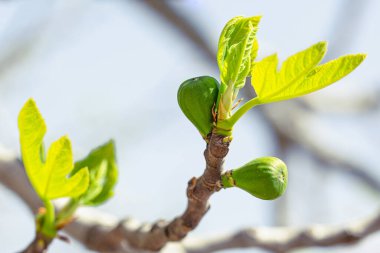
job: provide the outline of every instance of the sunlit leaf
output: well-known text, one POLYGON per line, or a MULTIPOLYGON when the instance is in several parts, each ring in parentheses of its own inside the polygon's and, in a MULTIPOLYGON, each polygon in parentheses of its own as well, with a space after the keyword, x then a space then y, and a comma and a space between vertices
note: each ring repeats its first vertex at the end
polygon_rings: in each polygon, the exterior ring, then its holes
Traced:
POLYGON ((21 150, 23 162, 28 176, 34 188, 39 196, 45 200, 49 200, 64 197, 78 197, 86 191, 89 183, 89 173, 87 168, 80 169, 73 177, 68 177, 74 166, 71 145, 70 141, 66 135, 62 137, 51 145, 45 160, 45 153, 43 147, 43 138, 46 132, 46 125, 34 101, 30 98, 26 103, 20 112, 18 119, 18 123, 20 135, 21 150))
MULTIPOLYGON (((251 61, 251 71, 252 69, 255 64, 254 60, 256 59, 258 53, 259 45, 257 39, 255 39, 252 46, 250 59, 251 61)), ((250 76, 250 73, 249 74, 250 76)))
POLYGON ((278 95, 275 99, 287 99, 304 95, 315 91, 323 88, 341 79, 353 71, 357 67, 362 63, 366 56, 365 54, 356 54, 354 55, 349 55, 343 56, 316 67, 296 86, 287 88, 283 93, 278 95))
POLYGON ((251 81, 253 88, 258 96, 243 104, 229 119, 218 122, 218 126, 223 129, 231 129, 234 125, 244 114, 257 105, 290 99, 305 95, 323 88, 339 80, 347 75, 360 65, 367 55, 363 54, 346 55, 321 65, 317 66, 322 59, 326 51, 326 42, 320 42, 312 46, 291 56, 285 60, 280 69, 278 69, 278 58, 276 54, 267 57, 258 62, 253 63, 251 81))
POLYGON ((232 19, 227 23, 222 32, 219 41, 218 47, 217 60, 220 71, 221 83, 216 105, 216 109, 219 122, 224 120, 230 116, 236 98, 237 98, 239 90, 245 85, 246 78, 250 75, 254 60, 257 54, 258 46, 256 35, 261 17, 260 16, 252 17, 246 17, 239 16, 232 19))
POLYGON ((261 17, 251 17, 247 18, 241 17, 235 17, 227 23, 221 34, 219 41, 217 58, 218 64, 221 74, 221 82, 227 85, 232 85, 239 90, 244 85, 246 77, 250 74, 252 60, 252 57, 256 57, 258 45, 255 36, 258 29, 258 24, 261 17))
POLYGON ((260 100, 263 101, 274 96, 286 88, 296 83, 307 75, 322 59, 326 51, 326 43, 321 42, 293 55, 284 61, 280 70, 278 72, 278 58, 276 54, 265 58, 263 60, 256 63, 252 70, 252 77, 251 81, 260 100))
POLYGON ((222 31, 219 39, 217 56, 217 60, 219 68, 222 69, 223 65, 223 62, 226 57, 231 38, 231 35, 234 30, 234 26, 237 22, 243 18, 242 16, 238 16, 233 18, 227 23, 222 31))
POLYGON ((267 57, 256 63, 252 70, 252 84, 256 92, 259 103, 269 103, 293 98, 301 96, 323 88, 341 79, 355 69, 364 60, 365 55, 361 54, 344 56, 317 67, 317 65, 322 59, 326 51, 326 42, 320 42, 307 49, 300 52, 290 57, 284 61, 280 70, 277 70, 278 64, 277 54, 267 57))

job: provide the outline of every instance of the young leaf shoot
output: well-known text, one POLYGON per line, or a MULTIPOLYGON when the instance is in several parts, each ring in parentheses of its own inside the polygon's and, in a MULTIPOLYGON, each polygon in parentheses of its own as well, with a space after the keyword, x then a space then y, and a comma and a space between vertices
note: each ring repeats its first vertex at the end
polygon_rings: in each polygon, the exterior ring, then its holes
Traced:
POLYGON ((343 56, 321 65, 318 65, 323 58, 327 50, 327 42, 320 42, 291 56, 284 61, 280 69, 278 69, 278 58, 276 54, 267 57, 257 62, 253 62, 257 54, 258 44, 255 37, 260 17, 242 18, 244 17, 236 17, 229 21, 223 30, 220 37, 217 59, 221 75, 221 87, 219 93, 216 128, 216 132, 222 135, 231 135, 233 126, 248 110, 257 105, 281 101, 298 97, 305 95, 323 88, 341 79, 353 71, 365 58, 365 54, 356 54, 343 56), (234 113, 232 112, 239 90, 243 87, 247 76, 251 76, 251 83, 256 92, 257 96, 243 105, 234 113))
POLYGON ((22 159, 29 179, 33 187, 38 195, 44 203, 46 208, 46 216, 43 222, 42 231, 54 237, 56 232, 54 225, 54 210, 50 201, 54 199, 65 197, 71 197, 75 198, 81 195, 87 190, 89 183, 89 172, 87 168, 81 168, 78 173, 68 178, 68 176, 74 167, 73 158, 70 140, 65 136, 54 142, 50 147, 45 160, 45 153, 43 147, 43 139, 46 132, 46 125, 34 101, 35 100, 29 99, 21 110, 18 119, 22 159))

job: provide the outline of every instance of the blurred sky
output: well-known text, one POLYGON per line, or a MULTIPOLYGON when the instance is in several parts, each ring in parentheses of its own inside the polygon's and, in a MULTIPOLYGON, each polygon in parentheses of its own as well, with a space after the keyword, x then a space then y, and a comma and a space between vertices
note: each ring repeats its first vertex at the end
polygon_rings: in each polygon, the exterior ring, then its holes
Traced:
MULTIPOLYGON (((17 113, 29 96, 35 98, 48 126, 46 141, 50 143, 64 134, 68 134, 72 141, 76 158, 81 158, 92 148, 112 138, 116 141, 120 177, 114 198, 99 208, 121 218, 129 216, 145 221, 153 221, 160 218, 169 219, 183 211, 186 203, 185 190, 189 178, 200 175, 204 167, 203 155, 204 143, 195 129, 182 114, 177 104, 176 95, 178 87, 184 80, 201 75, 218 76, 216 62, 212 63, 185 37, 141 1, 123 0, 94 1, 88 0, 0 0, 0 145, 18 152, 17 113)), ((355 94, 379 92, 379 86, 380 32, 380 0, 323 0, 315 1, 293 0, 173 0, 167 2, 182 16, 189 20, 206 39, 215 52, 220 31, 229 19, 238 15, 263 15, 258 36, 260 45, 259 58, 277 51, 282 59, 321 40, 329 41, 332 49, 327 58, 349 53, 366 52, 368 56, 365 62, 353 73, 338 84, 319 92, 311 99, 322 99, 335 96, 349 105, 349 99, 355 94), (342 28, 341 20, 350 23, 342 28)), ((289 225, 305 225, 313 223, 341 223, 373 213, 379 205, 378 196, 353 178, 332 169, 320 170, 308 153, 293 147, 286 155, 289 171, 286 218, 289 225)), ((365 164, 368 169, 380 178, 379 168, 375 168, 380 143, 378 111, 368 114, 322 114, 319 121, 305 119, 308 129, 321 141, 365 164)), ((215 234, 248 226, 275 225, 276 201, 268 202, 252 198, 239 190, 229 190, 213 195, 212 208, 192 235, 215 234)), ((234 138, 225 168, 236 167, 256 157, 276 154, 277 142, 270 127, 259 113, 254 111, 235 127, 234 138)), ((23 248, 34 236, 33 219, 24 204, 0 185, 0 252, 14 252, 23 248)), ((375 252, 380 246, 380 235, 375 235, 357 246, 345 248, 303 250, 302 252, 375 252)), ((75 243, 68 245, 56 240, 51 247, 51 252, 89 252, 75 243)), ((245 252, 244 249, 224 252, 245 252)))

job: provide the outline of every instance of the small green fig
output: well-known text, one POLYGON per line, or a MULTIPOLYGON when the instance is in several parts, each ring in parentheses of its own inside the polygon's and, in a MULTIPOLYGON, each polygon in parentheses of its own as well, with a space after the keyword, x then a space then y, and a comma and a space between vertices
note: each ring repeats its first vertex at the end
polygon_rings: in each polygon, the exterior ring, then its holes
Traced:
POLYGON ((287 185, 288 177, 287 167, 283 161, 275 157, 263 157, 254 160, 236 169, 225 172, 222 176, 222 184, 224 188, 237 187, 245 191, 258 198, 266 200, 272 200, 277 198, 284 193, 287 185))
POLYGON ((193 124, 198 130, 205 139, 211 131, 213 126, 213 119, 212 110, 217 100, 219 89, 219 84, 217 80, 212 77, 206 76, 202 76, 187 80, 180 85, 177 96, 179 106, 185 115, 193 124))

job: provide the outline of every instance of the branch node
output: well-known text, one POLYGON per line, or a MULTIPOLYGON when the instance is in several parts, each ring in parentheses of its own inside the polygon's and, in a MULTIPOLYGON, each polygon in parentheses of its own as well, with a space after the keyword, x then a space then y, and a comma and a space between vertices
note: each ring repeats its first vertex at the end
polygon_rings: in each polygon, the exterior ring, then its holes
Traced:
POLYGON ((202 202, 202 200, 195 195, 197 194, 194 194, 194 191, 197 185, 198 179, 195 177, 194 177, 189 180, 187 190, 187 195, 188 199, 193 201, 202 202))

